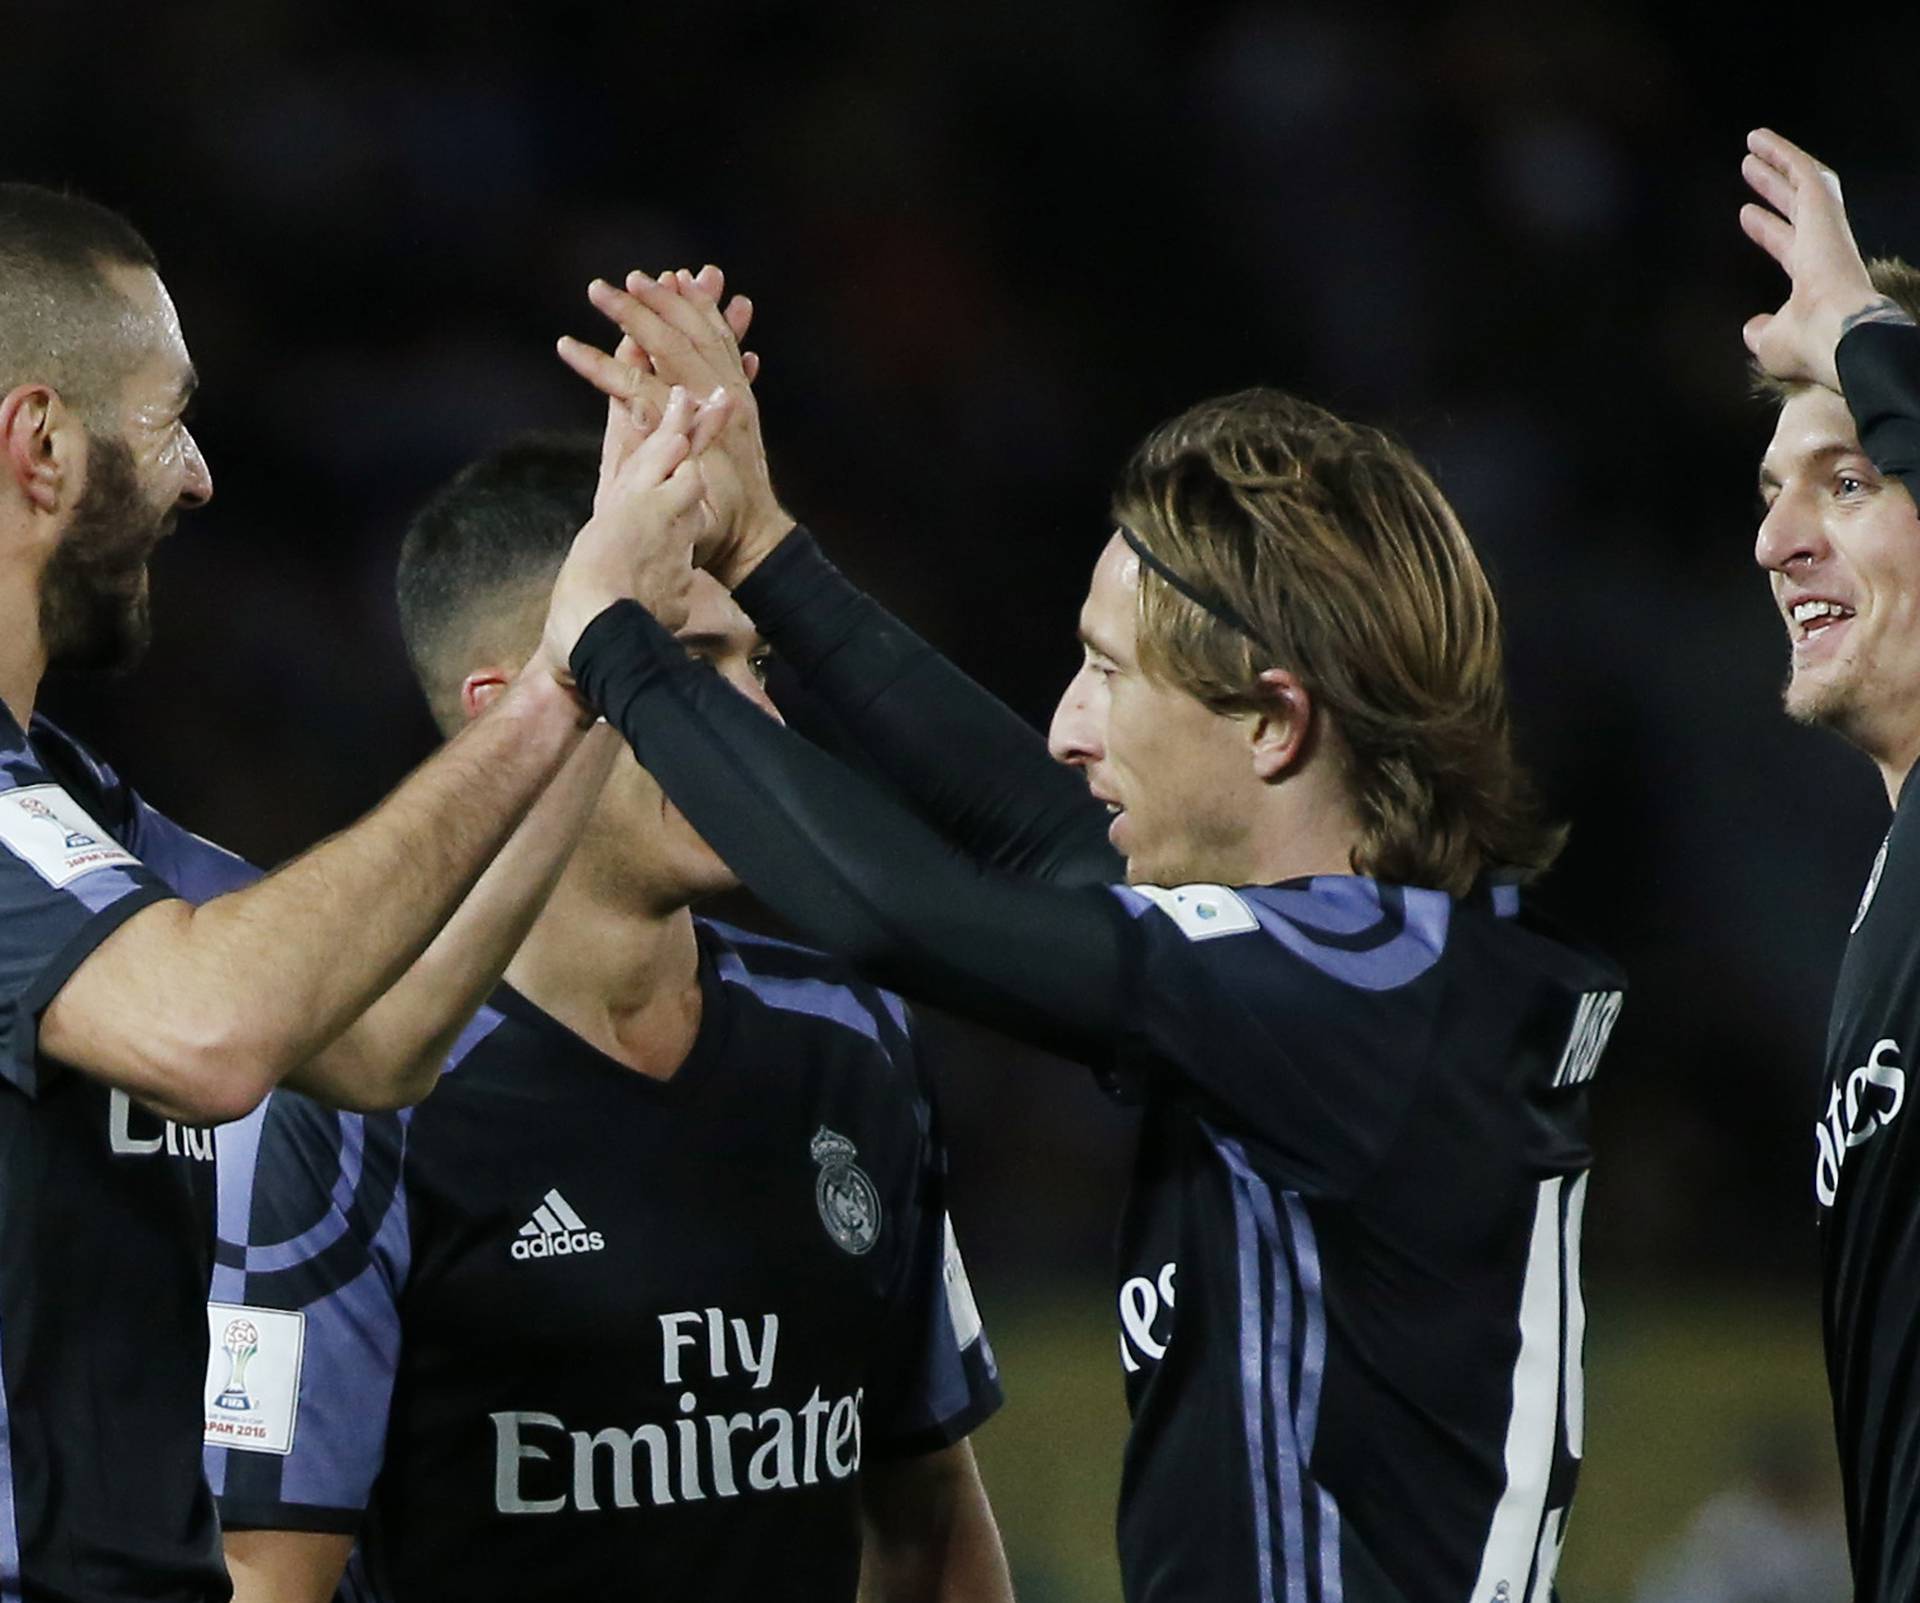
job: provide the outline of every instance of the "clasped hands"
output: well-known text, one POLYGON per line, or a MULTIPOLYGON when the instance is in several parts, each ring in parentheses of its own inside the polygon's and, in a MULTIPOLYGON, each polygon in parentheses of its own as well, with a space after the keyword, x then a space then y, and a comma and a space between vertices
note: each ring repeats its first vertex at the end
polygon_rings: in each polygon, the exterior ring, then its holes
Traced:
POLYGON ((577 537, 555 586, 543 647, 549 665, 565 683, 567 658, 580 634, 599 612, 620 598, 637 598, 670 631, 684 624, 691 573, 702 567, 731 588, 794 527, 773 494, 751 385, 759 366, 757 356, 740 348, 754 311, 745 296, 724 300, 724 275, 710 265, 695 273, 683 270, 656 278, 635 270, 620 287, 601 279, 589 286, 589 300, 620 332, 611 353, 569 336, 557 344, 562 360, 608 398, 608 410, 593 516, 577 537))

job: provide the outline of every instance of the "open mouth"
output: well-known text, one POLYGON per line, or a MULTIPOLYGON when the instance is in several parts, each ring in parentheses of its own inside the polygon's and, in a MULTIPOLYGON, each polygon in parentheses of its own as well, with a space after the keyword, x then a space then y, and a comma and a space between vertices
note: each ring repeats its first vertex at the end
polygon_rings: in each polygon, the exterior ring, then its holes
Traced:
POLYGON ((1791 635, 1796 648, 1816 642, 1838 630, 1855 616, 1854 609, 1840 602, 1823 598, 1809 598, 1795 602, 1788 610, 1791 635))

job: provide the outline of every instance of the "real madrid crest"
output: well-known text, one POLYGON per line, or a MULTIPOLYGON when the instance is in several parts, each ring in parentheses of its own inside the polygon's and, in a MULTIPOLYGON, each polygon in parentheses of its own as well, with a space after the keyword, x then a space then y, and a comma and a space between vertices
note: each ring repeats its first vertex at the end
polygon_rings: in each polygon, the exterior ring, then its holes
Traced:
POLYGON ((853 1162, 858 1150, 851 1140, 822 1126, 810 1142, 812 1160, 821 1167, 815 1185, 816 1206, 828 1234, 841 1249, 855 1256, 866 1254, 876 1243, 882 1226, 882 1209, 877 1190, 868 1175, 853 1162))

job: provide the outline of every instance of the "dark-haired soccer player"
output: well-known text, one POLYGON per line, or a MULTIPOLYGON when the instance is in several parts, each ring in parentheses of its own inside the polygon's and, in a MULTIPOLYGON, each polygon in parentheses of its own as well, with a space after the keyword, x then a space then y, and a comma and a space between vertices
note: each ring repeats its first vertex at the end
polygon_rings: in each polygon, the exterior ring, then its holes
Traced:
MULTIPOLYGON (((581 540, 537 659, 475 727, 416 773, 368 818, 264 879, 157 814, 33 709, 49 669, 118 666, 136 657, 146 637, 148 559, 179 513, 209 499, 211 475, 183 415, 196 380, 175 311, 145 241, 115 213, 32 185, 0 184, 0 1373, 0 1598, 202 1600, 228 1595, 213 1507, 199 1464, 214 1147, 205 1126, 242 1115, 283 1079, 349 1105, 394 1106, 426 1093, 448 1046, 509 957, 570 835, 565 806, 460 909, 451 941, 429 946, 520 818, 578 745, 584 718, 566 672, 567 626, 626 589, 634 561, 605 519, 581 540)), ((622 457, 604 505, 650 500, 669 517, 695 516, 700 489, 692 410, 683 396, 660 440, 622 457)))
MULTIPOLYGON (((1131 1415, 1118 1525, 1124 1586, 1130 1599, 1513 1603, 1549 1597, 1582 1449, 1581 1215, 1586 1193, 1588 1091, 1622 998, 1615 971, 1530 918, 1518 888, 1553 859, 1561 836, 1538 819, 1510 750, 1497 607, 1469 542, 1431 479, 1385 436, 1269 390, 1208 401, 1152 432, 1127 466, 1079 625, 1086 656, 1053 719, 1052 752, 836 573, 773 500, 738 357, 709 272, 671 289, 639 276, 593 297, 665 376, 715 375, 740 398, 712 475, 732 513, 699 554, 919 811, 916 817, 785 730, 749 716, 634 603, 616 604, 586 630, 572 658, 579 684, 741 878, 806 932, 878 979, 1077 1057, 1144 1104, 1139 1155, 1120 1241, 1118 1308, 1131 1415)), ((646 405, 651 367, 567 343, 569 361, 611 394, 646 405)))
MULTIPOLYGON (((336 1594, 385 1600, 602 1598, 989 1600, 1010 1596, 997 1534, 964 1436, 998 1404, 998 1383, 949 1224, 932 1100, 901 1004, 816 955, 694 918, 687 903, 734 881, 609 730, 601 757, 620 759, 549 901, 428 1105, 398 1116, 342 1117, 285 1093, 222 1137, 222 1227, 208 1415, 209 1459, 240 1603, 317 1603, 336 1594)), ((399 596, 410 655, 437 718, 451 735, 498 695, 536 640, 556 572, 594 494, 594 448, 537 439, 505 448, 466 470, 417 517, 400 557, 399 596)), ((764 647, 718 583, 697 575, 678 642, 760 718, 773 713, 760 681, 764 647)))
POLYGON ((1766 130, 1753 132, 1742 171, 1761 202, 1742 209, 1744 229, 1790 273, 1792 293, 1778 313, 1750 320, 1745 337, 1780 405, 1759 474, 1765 511, 1754 547, 1791 640, 1785 708, 1794 719, 1831 728, 1876 763, 1895 813, 1853 921, 1833 1003, 1814 1138, 1814 1189, 1822 1223, 1825 1343, 1843 1476, 1856 1599, 1868 1603, 1920 1597, 1920 1309, 1911 1290, 1920 1271, 1920 1153, 1907 1107, 1912 1056, 1920 1041, 1920 942, 1912 916, 1920 900, 1920 809, 1910 777, 1920 752, 1920 515, 1920 272, 1896 260, 1864 265, 1846 219, 1836 177, 1791 143, 1766 130))

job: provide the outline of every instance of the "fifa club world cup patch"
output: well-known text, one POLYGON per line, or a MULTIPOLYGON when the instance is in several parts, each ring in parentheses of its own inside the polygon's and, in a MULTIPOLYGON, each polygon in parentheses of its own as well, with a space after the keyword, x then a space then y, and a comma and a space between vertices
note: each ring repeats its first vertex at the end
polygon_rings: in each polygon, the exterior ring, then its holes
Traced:
POLYGON ((956 1346, 963 1351, 974 1344, 982 1333, 982 1320, 958 1246, 950 1215, 944 1221, 943 1273, 949 1314, 956 1346))
POLYGON ((854 1163, 858 1151, 851 1140, 822 1126, 810 1143, 811 1157, 820 1168, 814 1192, 821 1220, 834 1243, 852 1256, 869 1252, 878 1240, 883 1219, 878 1191, 867 1174, 854 1163))
POLYGON ((292 1448, 304 1344, 305 1316, 303 1312, 208 1302, 209 1356, 206 1376, 204 1441, 207 1445, 286 1455, 292 1448))
POLYGON ((139 861, 119 845, 63 788, 52 784, 41 784, 0 792, 0 842, 56 889, 97 868, 133 866, 139 861))
POLYGON ((1192 884, 1172 889, 1147 885, 1131 887, 1166 913, 1189 940, 1196 941, 1255 931, 1258 927, 1257 919, 1241 898, 1227 886, 1210 884, 1192 884))

